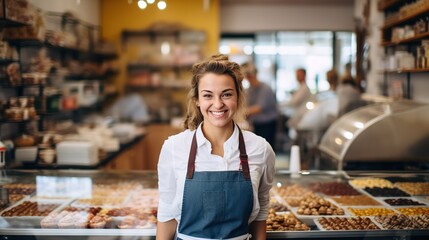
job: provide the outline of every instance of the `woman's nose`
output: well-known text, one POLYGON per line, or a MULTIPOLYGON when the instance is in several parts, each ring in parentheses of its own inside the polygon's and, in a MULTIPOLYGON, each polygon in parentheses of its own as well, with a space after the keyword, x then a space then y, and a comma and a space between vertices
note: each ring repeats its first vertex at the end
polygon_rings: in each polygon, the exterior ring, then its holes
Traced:
POLYGON ((214 106, 218 108, 223 106, 224 104, 222 99, 220 98, 215 98, 214 102, 214 106))

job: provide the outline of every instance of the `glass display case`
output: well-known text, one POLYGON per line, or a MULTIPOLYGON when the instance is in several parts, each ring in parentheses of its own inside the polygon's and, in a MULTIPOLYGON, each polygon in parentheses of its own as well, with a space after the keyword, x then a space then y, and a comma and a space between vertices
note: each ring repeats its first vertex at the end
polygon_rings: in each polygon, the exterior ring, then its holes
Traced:
POLYGON ((349 163, 364 163, 366 164, 375 162, 400 164, 409 163, 419 163, 423 165, 429 163, 429 151, 427 147, 429 130, 429 106, 428 104, 407 100, 393 102, 380 104, 374 104, 363 107, 349 113, 340 118, 331 125, 322 138, 319 146, 319 150, 331 159, 337 170, 343 170, 345 165, 349 163))
MULTIPOLYGON (((156 172, 150 171, 47 170, 40 171, 30 170, 6 170, 1 172, 0 181, 0 235, 8 239, 58 239, 58 237, 70 239, 155 239, 156 229, 156 213, 158 202, 157 177, 156 172)), ((426 239, 429 235, 429 172, 418 173, 396 172, 373 173, 361 172, 325 171, 303 172, 292 175, 286 171, 277 173, 271 195, 270 211, 267 221, 267 239, 306 239, 310 238, 325 239, 426 239)))

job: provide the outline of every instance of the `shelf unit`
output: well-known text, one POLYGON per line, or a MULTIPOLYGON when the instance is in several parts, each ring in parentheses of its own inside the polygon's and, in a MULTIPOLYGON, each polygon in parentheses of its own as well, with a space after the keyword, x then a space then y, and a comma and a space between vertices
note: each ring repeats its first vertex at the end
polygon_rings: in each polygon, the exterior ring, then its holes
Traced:
MULTIPOLYGON (((386 55, 389 50, 397 51, 395 50, 398 48, 406 49, 407 52, 412 53, 417 62, 417 49, 421 44, 423 40, 429 40, 429 1, 416 1, 409 5, 407 1, 395 0, 382 0, 378 2, 378 10, 384 13, 386 17, 385 23, 381 28, 381 45, 385 50, 386 55), (402 36, 402 38, 397 38, 393 39, 393 33, 395 28, 405 28, 406 25, 408 29, 413 29, 413 35, 409 36, 402 36), (425 31, 417 31, 415 26, 418 21, 424 19, 425 19, 425 31)), ((406 98, 412 99, 411 88, 411 82, 412 74, 417 73, 429 73, 429 69, 428 65, 419 69, 417 63, 416 63, 414 68, 406 68, 400 67, 396 69, 388 69, 383 71, 385 93, 387 93, 389 78, 388 74, 390 73, 405 74, 405 90, 406 98)), ((426 52, 425 57, 429 56, 426 52)))
POLYGON ((204 31, 193 30, 179 25, 167 23, 160 23, 141 30, 126 30, 122 31, 121 36, 122 54, 125 59, 125 70, 127 74, 124 84, 125 91, 130 91, 139 92, 147 104, 151 118, 154 122, 163 121, 168 121, 170 118, 182 115, 186 106, 186 93, 190 86, 190 80, 192 76, 192 65, 197 62, 203 59, 206 45, 206 36, 204 31), (160 112, 169 112, 168 117, 158 117, 166 115, 160 112), (180 111, 177 110, 179 105, 180 111))
MULTIPOLYGON (((102 66, 103 62, 118 59, 118 54, 112 51, 103 44, 95 44, 93 36, 91 32, 98 27, 85 23, 71 16, 66 16, 57 13, 56 19, 60 21, 63 28, 65 24, 71 24, 74 26, 81 27, 83 33, 88 32, 87 37, 81 43, 77 42, 76 47, 72 46, 57 45, 50 39, 43 34, 43 39, 33 37, 23 36, 15 34, 15 30, 8 29, 4 35, 3 40, 10 46, 16 49, 17 55, 17 59, 0 59, 0 66, 4 67, 5 78, 0 79, 0 90, 4 91, 10 97, 18 97, 30 95, 34 98, 37 116, 37 118, 32 119, 15 121, 11 120, 2 114, 0 118, 0 139, 4 139, 4 135, 1 131, 2 126, 9 127, 10 123, 13 131, 7 135, 11 137, 22 134, 29 123, 37 123, 37 128, 38 132, 45 131, 44 127, 46 120, 56 121, 59 117, 63 119, 69 119, 74 122, 82 120, 83 116, 98 110, 102 109, 103 97, 100 93, 98 101, 93 104, 79 107, 76 109, 60 109, 57 111, 48 111, 52 109, 48 107, 47 94, 48 87, 58 86, 58 82, 54 81, 57 77, 63 79, 60 81, 66 83, 70 80, 77 81, 87 80, 86 81, 100 80, 100 90, 103 86, 102 81, 117 76, 118 71, 110 69, 110 65, 102 66), (23 66, 33 64, 29 61, 35 54, 35 52, 43 48, 47 49, 49 57, 58 62, 58 66, 65 68, 65 64, 66 60, 73 60, 86 63, 88 62, 99 68, 93 71, 79 71, 85 74, 71 74, 64 76, 53 68, 47 74, 42 73, 47 76, 45 83, 31 84, 26 84, 24 80, 25 74, 23 66), (6 74, 6 67, 13 63, 19 63, 19 72, 14 79, 20 79, 13 82, 9 80, 8 74, 6 74), (31 93, 27 93, 27 88, 36 88, 31 93), (93 72, 101 74, 88 74, 93 72)), ((0 31, 5 28, 26 27, 31 25, 18 22, 4 17, 0 17, 0 31)), ((0 0, 0 10, 4 14, 2 16, 7 16, 6 6, 7 0, 0 0)), ((61 98, 62 93, 53 93, 48 95, 61 98)), ((59 101, 57 104, 62 105, 59 101)), ((76 36, 79 40, 80 36, 76 36)))

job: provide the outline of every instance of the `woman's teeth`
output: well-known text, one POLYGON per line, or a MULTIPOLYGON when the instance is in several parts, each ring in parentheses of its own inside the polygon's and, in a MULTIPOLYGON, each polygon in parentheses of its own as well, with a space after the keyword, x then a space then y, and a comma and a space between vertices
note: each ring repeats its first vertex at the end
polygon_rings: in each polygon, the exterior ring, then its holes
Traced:
POLYGON ((224 111, 215 111, 217 112, 213 111, 212 110, 212 114, 216 116, 220 116, 226 112, 224 111))

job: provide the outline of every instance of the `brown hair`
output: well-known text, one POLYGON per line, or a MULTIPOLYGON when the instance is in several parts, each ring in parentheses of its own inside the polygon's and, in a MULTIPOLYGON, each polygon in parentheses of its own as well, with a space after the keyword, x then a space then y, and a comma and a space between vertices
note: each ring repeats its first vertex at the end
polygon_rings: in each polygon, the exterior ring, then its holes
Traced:
POLYGON ((184 125, 185 129, 195 130, 203 120, 203 116, 199 108, 197 107, 196 102, 198 100, 199 92, 198 88, 200 79, 207 73, 212 73, 222 75, 230 75, 234 81, 238 98, 238 102, 237 111, 234 116, 234 121, 240 121, 244 120, 245 104, 246 106, 244 93, 242 85, 243 75, 239 64, 229 61, 228 56, 220 54, 217 55, 214 55, 199 63, 194 64, 192 68, 192 75, 191 88, 188 93, 188 107, 184 125))
POLYGON ((326 74, 328 83, 329 83, 331 88, 335 90, 338 84, 338 75, 336 70, 334 69, 329 70, 326 74))

